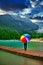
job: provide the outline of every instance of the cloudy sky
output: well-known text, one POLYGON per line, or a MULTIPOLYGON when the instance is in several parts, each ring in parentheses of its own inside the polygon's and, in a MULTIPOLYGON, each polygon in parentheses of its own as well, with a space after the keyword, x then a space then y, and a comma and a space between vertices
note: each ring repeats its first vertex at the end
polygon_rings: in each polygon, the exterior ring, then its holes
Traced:
POLYGON ((43 0, 0 0, 0 15, 4 15, 7 14, 15 16, 18 16, 22 19, 28 19, 26 20, 30 19, 33 23, 34 22, 41 20, 43 21, 43 0))

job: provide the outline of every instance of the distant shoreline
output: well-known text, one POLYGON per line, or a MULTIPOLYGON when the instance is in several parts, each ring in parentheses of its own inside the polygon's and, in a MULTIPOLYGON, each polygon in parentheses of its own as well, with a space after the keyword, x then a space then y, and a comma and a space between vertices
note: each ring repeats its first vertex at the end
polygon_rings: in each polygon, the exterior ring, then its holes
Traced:
POLYGON ((43 43, 43 40, 41 39, 31 39, 31 42, 38 42, 43 43))

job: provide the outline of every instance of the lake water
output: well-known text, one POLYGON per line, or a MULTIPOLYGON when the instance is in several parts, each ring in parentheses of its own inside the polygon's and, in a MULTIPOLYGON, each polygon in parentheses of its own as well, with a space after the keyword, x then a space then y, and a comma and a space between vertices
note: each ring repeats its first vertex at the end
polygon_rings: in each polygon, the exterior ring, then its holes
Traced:
MULTIPOLYGON (((0 46, 6 46, 14 48, 17 48, 24 49, 24 44, 18 40, 0 40, 0 46)), ((43 43, 31 42, 30 41, 27 45, 27 49, 30 50, 38 50, 43 51, 43 43)))
POLYGON ((0 65, 43 65, 43 61, 33 59, 27 58, 20 56, 9 53, 4 51, 0 50, 0 65))

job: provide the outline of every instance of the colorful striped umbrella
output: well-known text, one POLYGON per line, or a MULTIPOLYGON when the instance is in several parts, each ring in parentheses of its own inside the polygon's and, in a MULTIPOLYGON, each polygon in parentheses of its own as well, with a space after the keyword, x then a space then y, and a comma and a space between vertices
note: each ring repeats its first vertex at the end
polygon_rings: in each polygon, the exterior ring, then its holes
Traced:
POLYGON ((24 43, 30 42, 30 40, 31 36, 28 34, 23 34, 20 38, 20 40, 24 43))

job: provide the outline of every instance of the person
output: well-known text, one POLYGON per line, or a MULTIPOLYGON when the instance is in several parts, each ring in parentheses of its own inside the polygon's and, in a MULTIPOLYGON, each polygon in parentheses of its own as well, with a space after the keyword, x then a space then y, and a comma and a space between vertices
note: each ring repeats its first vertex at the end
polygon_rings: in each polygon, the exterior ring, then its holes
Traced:
POLYGON ((27 43, 24 43, 24 49, 27 50, 27 43))
POLYGON ((23 34, 20 38, 20 39, 24 44, 24 49, 27 50, 27 43, 31 41, 30 40, 31 36, 28 34, 23 34))

